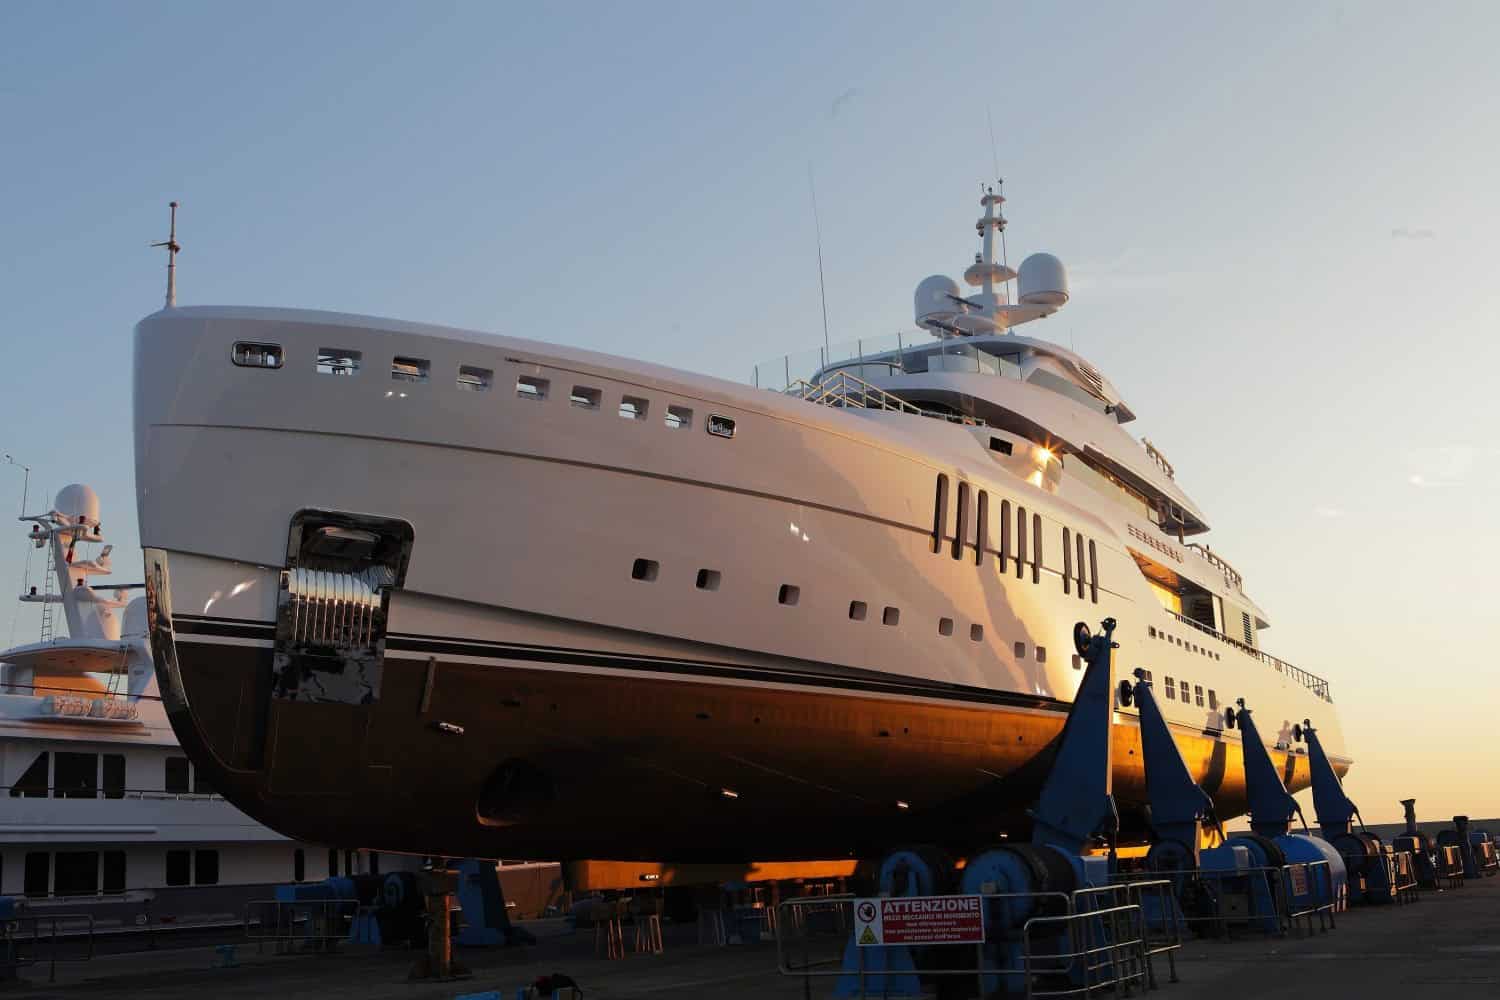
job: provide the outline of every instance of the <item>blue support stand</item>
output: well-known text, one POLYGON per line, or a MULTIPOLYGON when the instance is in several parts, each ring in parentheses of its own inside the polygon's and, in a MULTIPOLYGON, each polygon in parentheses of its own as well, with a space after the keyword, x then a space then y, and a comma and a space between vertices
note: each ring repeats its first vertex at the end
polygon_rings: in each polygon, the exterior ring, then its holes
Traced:
MULTIPOLYGON (((1265 745, 1261 740, 1250 709, 1239 698, 1235 721, 1240 729, 1252 833, 1259 838, 1231 837, 1229 844, 1247 846, 1257 866, 1280 868, 1281 864, 1327 862, 1327 878, 1310 879, 1304 892, 1294 893, 1291 902, 1298 909, 1310 903, 1322 904, 1342 899, 1346 893, 1347 869, 1341 856, 1328 841, 1306 834, 1289 834, 1291 816, 1298 815, 1306 832, 1306 822, 1296 801, 1286 789, 1265 745), (1263 840, 1270 840, 1281 857, 1277 858, 1267 852, 1263 840)), ((1272 891, 1281 891, 1278 884, 1272 891)))

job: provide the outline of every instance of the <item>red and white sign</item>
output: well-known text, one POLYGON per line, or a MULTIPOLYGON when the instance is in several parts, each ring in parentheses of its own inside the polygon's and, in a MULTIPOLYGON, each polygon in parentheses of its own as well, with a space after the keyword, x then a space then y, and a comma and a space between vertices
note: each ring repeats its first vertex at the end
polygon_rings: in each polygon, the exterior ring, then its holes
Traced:
POLYGON ((977 895, 883 898, 859 898, 854 901, 855 939, 860 946, 962 944, 978 944, 984 942, 984 923, 982 899, 977 895))

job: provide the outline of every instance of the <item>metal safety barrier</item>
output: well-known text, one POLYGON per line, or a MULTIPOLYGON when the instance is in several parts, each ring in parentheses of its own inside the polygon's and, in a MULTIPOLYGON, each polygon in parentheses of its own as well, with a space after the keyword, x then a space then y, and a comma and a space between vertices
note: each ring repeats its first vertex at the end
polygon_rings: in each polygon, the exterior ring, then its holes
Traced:
POLYGON ((19 914, 0 920, 0 970, 13 970, 46 962, 49 967, 48 983, 55 982, 57 963, 89 961, 94 957, 94 918, 87 914, 19 914), (59 938, 67 939, 60 954, 59 938))
MULTIPOLYGON (((1139 882, 1151 885, 1164 881, 1174 888, 1177 907, 1171 918, 1207 934, 1233 939, 1236 929, 1246 928, 1283 937, 1304 921, 1309 934, 1336 926, 1334 914, 1343 900, 1334 894, 1332 869, 1326 860, 1280 866, 1264 866, 1233 870, 1182 869, 1169 871, 1113 873, 1110 880, 1124 884, 1139 882), (1299 905, 1293 901, 1301 897, 1311 902, 1299 905)), ((1169 907, 1170 900, 1162 896, 1161 905, 1169 907)), ((1142 905, 1148 913, 1154 912, 1152 905, 1142 905)))
MULTIPOLYGON (((1150 938, 1139 902, 1121 903, 1121 899, 1138 899, 1171 887, 1165 880, 1144 880, 1136 885, 1105 886, 1068 893, 975 893, 988 913, 994 904, 1019 904, 1058 911, 1028 918, 1020 927, 1008 930, 1013 942, 1018 931, 1023 954, 1019 965, 1000 967, 986 966, 984 944, 941 944, 921 946, 930 953, 938 950, 944 959, 919 970, 922 977, 971 977, 979 983, 981 995, 986 995, 985 978, 995 977, 1024 979, 1027 995, 1036 997, 1082 995, 1119 985, 1123 988, 1138 982, 1148 989, 1156 986, 1152 956, 1168 954, 1172 981, 1176 981, 1175 959, 1171 953, 1181 946, 1181 933, 1150 938), (1036 936, 1027 932, 1034 921, 1063 921, 1061 932, 1087 926, 1087 936, 1072 952, 1041 951, 1028 955, 1036 936), (1048 992, 1056 976, 1082 976, 1077 988, 1048 992), (970 954, 973 963, 952 956, 970 954), (1113 965, 1105 955, 1116 955, 1113 965)), ((855 948, 857 967, 851 970, 842 966, 851 928, 855 923, 851 912, 856 896, 797 897, 780 902, 776 937, 778 972, 787 976, 801 976, 806 980, 853 975, 861 998, 866 995, 867 979, 880 983, 894 972, 865 966, 866 948, 855 948)), ((870 985, 869 996, 881 996, 883 985, 870 985)))
POLYGON ((359 901, 352 899, 328 899, 307 901, 253 900, 246 904, 245 928, 247 939, 256 941, 258 950, 268 941, 274 944, 274 954, 284 954, 296 950, 299 945, 305 950, 331 950, 337 942, 348 938, 352 924, 360 909, 359 901))
POLYGON ((1143 912, 1137 904, 1030 918, 1022 927, 1022 956, 1026 998, 1089 996, 1106 991, 1118 996, 1128 993, 1134 984, 1150 989, 1143 912), (1073 943, 1073 951, 1033 951, 1032 942, 1038 929, 1048 929, 1051 941, 1061 937, 1073 943), (1047 988, 1038 988, 1039 977, 1047 988))

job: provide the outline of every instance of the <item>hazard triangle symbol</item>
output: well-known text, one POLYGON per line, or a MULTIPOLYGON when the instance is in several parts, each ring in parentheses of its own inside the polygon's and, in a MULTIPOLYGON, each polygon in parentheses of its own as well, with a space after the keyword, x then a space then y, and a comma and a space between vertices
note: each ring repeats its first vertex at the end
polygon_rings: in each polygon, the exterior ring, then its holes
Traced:
POLYGON ((872 945, 877 944, 877 939, 871 926, 866 925, 859 939, 859 945, 872 945))

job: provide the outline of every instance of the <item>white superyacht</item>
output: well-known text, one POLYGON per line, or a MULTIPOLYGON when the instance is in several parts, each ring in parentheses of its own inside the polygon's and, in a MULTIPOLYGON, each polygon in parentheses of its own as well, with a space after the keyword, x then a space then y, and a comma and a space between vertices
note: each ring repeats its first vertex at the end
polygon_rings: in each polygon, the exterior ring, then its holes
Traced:
MULTIPOLYGON (((215 788, 257 819, 299 838, 429 854, 696 861, 870 857, 895 844, 934 843, 964 854, 1022 828, 1082 672, 1071 639, 1075 622, 1117 618, 1120 668, 1151 670, 1179 746, 1224 819, 1245 810, 1240 740, 1224 712, 1239 697, 1256 710, 1293 792, 1309 781, 1295 726, 1311 718, 1341 773, 1350 766, 1327 682, 1260 650, 1267 619, 1227 560, 1199 542, 1209 525, 1159 451, 1126 433, 1134 411, 1094 365, 1054 343, 1013 332, 1067 304, 1067 272, 1054 256, 1034 253, 1013 270, 997 252, 1003 197, 986 189, 967 293, 945 276, 922 280, 914 298, 919 333, 836 360, 825 353, 804 380, 786 362, 752 386, 539 341, 350 314, 269 308, 169 305, 136 326, 135 418, 138 501, 157 672, 173 727, 215 788)), ((1146 835, 1136 710, 1117 709, 1113 782, 1126 840, 1146 835)))

